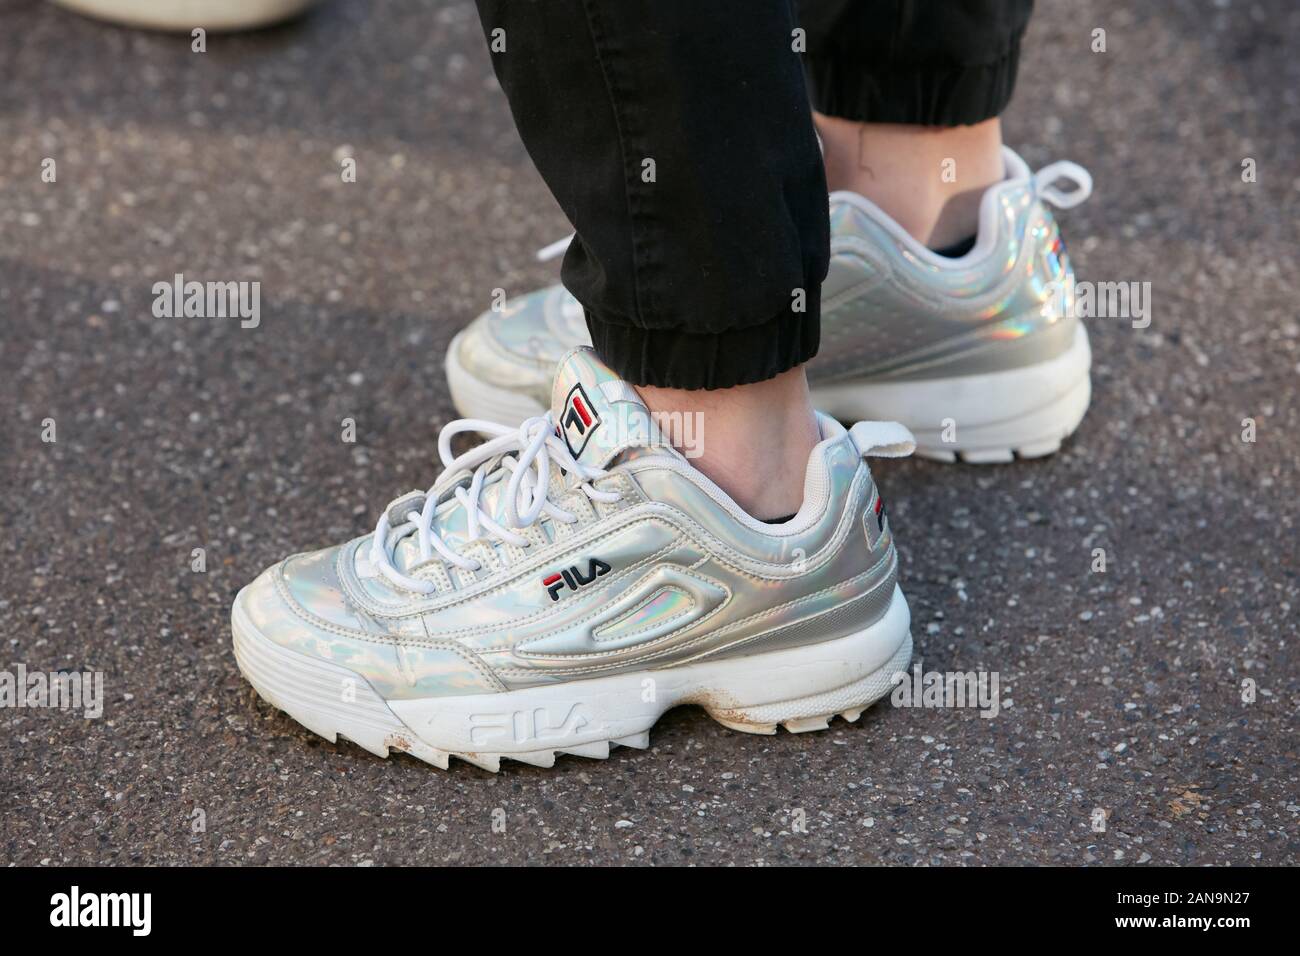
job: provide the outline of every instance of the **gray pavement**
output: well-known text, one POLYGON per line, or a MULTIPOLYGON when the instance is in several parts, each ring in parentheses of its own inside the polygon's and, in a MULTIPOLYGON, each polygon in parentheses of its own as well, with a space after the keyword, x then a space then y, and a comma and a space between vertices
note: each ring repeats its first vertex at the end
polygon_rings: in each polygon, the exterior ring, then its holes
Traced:
POLYGON ((1094 320, 1094 405, 1079 434, 1053 459, 977 469, 913 461, 881 465, 925 669, 1000 672, 1002 713, 876 707, 860 722, 817 734, 754 737, 727 731, 690 707, 665 716, 646 751, 618 750, 604 763, 566 756, 550 771, 509 763, 499 776, 456 762, 450 772, 321 740, 262 702, 239 676, 229 644, 228 609, 236 590, 281 555, 362 534, 393 495, 433 480, 437 429, 454 415, 440 366, 447 340, 502 287, 513 294, 554 278, 531 252, 568 229, 516 138, 470 3, 327 1, 302 23, 256 35, 209 38, 206 54, 191 53, 189 39, 109 28, 31 0, 0 1, 0 669, 103 671, 104 717, 25 709, 0 710, 0 861, 22 863, 555 863, 1236 864, 1297 862, 1298 509, 1296 504, 1300 162, 1300 10, 1288 2, 1042 3, 1030 30, 1006 138, 1034 165, 1071 157, 1094 172, 1095 197, 1061 218, 1081 279, 1151 282, 1151 327, 1094 320), (152 284, 174 275, 262 281, 262 321, 154 318, 152 284), (341 183, 339 157, 357 158, 357 183, 341 183), (344 417, 357 420, 357 444, 338 440, 344 417), (1096 27, 1107 30, 1107 52, 1089 51, 1096 27), (202 547, 208 571, 191 572, 191 549, 202 547), (1256 160, 1257 182, 1241 181, 1243 158, 1256 160), (42 159, 56 160, 57 181, 42 182, 42 159), (1242 442, 1243 418, 1255 419, 1256 442, 1242 442), (1106 549, 1107 571, 1093 572, 1094 548, 1106 549), (43 420, 54 419, 57 442, 42 442, 43 420))

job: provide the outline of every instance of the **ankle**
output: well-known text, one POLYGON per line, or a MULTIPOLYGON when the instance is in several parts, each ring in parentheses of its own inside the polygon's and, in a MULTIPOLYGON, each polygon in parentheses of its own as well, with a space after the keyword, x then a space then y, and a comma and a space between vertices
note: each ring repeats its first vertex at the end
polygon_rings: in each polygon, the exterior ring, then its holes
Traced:
POLYGON ((688 415, 695 424, 690 433, 695 437, 688 447, 678 448, 691 459, 691 464, 725 490, 748 514, 765 521, 793 514, 801 507, 808 457, 821 438, 802 366, 763 382, 719 390, 684 390, 639 386, 638 391, 657 420, 676 421, 688 415))
POLYGON ((997 117, 971 126, 944 127, 859 123, 815 113, 816 125, 823 143, 829 188, 851 190, 871 200, 917 240, 933 249, 960 243, 977 232, 980 201, 986 189, 1005 178, 1000 123, 997 117))

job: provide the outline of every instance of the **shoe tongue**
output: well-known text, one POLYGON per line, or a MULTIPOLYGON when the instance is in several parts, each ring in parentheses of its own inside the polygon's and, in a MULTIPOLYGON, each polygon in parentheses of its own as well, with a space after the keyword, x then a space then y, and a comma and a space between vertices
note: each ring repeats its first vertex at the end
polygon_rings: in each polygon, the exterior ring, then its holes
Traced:
MULTIPOLYGON (((557 431, 579 462, 594 468, 604 468, 617 457, 638 449, 671 450, 671 444, 663 437, 634 387, 620 378, 597 358, 593 349, 584 347, 569 351, 560 362, 553 385, 553 416, 557 431)), ((468 523, 465 511, 453 497, 439 505, 433 528, 452 549, 459 549, 468 542, 468 523)), ((480 506, 498 521, 505 522, 504 496, 508 485, 506 473, 498 473, 489 479, 481 494, 480 506)), ((404 573, 422 563, 416 535, 410 532, 396 544, 393 564, 404 573)), ((389 505, 391 525, 405 524, 407 512, 423 505, 423 493, 413 491, 389 505)), ((552 496, 557 497, 565 490, 565 480, 557 468, 551 467, 552 496)))
POLYGON ((592 467, 603 468, 625 451, 636 448, 669 447, 653 421, 648 410, 633 386, 620 378, 598 359, 593 349, 585 347, 571 350, 559 364, 552 391, 552 413, 557 432, 565 441, 570 451, 579 462, 592 467))

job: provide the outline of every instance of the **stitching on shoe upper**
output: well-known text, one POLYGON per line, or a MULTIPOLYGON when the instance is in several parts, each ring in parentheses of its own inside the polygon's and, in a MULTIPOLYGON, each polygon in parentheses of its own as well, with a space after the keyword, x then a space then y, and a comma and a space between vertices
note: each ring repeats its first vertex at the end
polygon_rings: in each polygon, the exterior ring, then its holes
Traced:
MULTIPOLYGON (((869 578, 878 571, 882 562, 892 560, 896 563, 896 550, 891 546, 889 554, 869 570, 845 581, 841 581, 814 592, 755 613, 743 619, 731 623, 721 630, 704 633, 686 642, 638 657, 629 663, 639 667, 669 654, 696 646, 711 638, 725 635, 775 612, 795 607, 799 604, 813 600, 834 589, 869 578)), ((544 673, 548 676, 569 676, 616 668, 625 663, 620 661, 569 668, 547 668, 544 673)), ((495 673, 503 677, 524 677, 537 675, 537 669, 506 666, 488 665, 493 667, 495 673)), ((862 594, 869 594, 891 577, 888 573, 862 594)), ((726 602, 692 625, 698 626, 726 606, 726 602)), ((741 646, 761 633, 738 641, 736 646, 741 646)), ((607 658, 618 652, 606 652, 603 656, 607 658)), ((510 652, 493 652, 493 656, 510 652)), ((639 650, 654 645, 643 645, 639 650)), ((598 655, 584 655, 591 658, 598 655)))
POLYGON ((500 683, 491 669, 481 660, 473 649, 452 641, 430 639, 423 641, 406 640, 407 635, 387 633, 378 634, 350 629, 322 619, 294 599, 283 578, 283 561, 275 566, 272 578, 278 595, 295 615, 316 628, 363 643, 375 646, 394 646, 400 644, 411 647, 451 651, 483 678, 493 685, 500 683))
MULTIPOLYGON (((569 540, 574 548, 584 546, 617 530, 621 531, 642 521, 657 518, 688 539, 693 547, 715 559, 726 558, 724 562, 736 573, 753 581, 784 580, 792 575, 783 572, 789 565, 761 561, 739 551, 710 533, 692 517, 674 507, 645 499, 610 518, 623 521, 614 528, 601 528, 593 522, 569 540), (747 566, 762 565, 779 573, 765 576, 747 566)), ((358 538, 341 548, 338 560, 338 575, 345 594, 361 609, 381 620, 396 620, 429 614, 475 601, 501 592, 513 586, 516 580, 525 573, 532 573, 554 562, 555 558, 537 557, 532 563, 513 566, 514 573, 486 589, 439 595, 398 611, 379 604, 358 589, 350 559, 345 561, 366 538, 358 538)), ((836 526, 814 554, 805 556, 811 570, 839 550, 855 522, 856 508, 845 505, 836 526)), ((855 503, 862 494, 862 487, 869 479, 869 467, 860 462, 845 499, 855 503)), ((472 626, 456 630, 457 635, 470 636, 496 627, 472 626)), ((535 614, 518 620, 522 623, 550 612, 547 607, 535 614)))
MULTIPOLYGON (((697 626, 722 610, 730 603, 732 592, 721 582, 698 571, 686 572, 686 569, 678 569, 724 592, 726 596, 718 605, 696 621, 690 626, 697 626)), ((529 658, 541 660, 577 660, 607 656, 633 649, 629 648, 621 648, 612 650, 584 653, 577 653, 556 655, 543 652, 534 652, 527 655, 529 658)), ((483 653, 494 655, 504 653, 519 657, 516 652, 524 647, 524 641, 508 647, 483 653)), ((581 625, 598 616, 605 609, 598 606, 589 613, 573 621, 571 626, 581 625)), ((648 642, 640 647, 652 647, 673 637, 671 633, 648 642)), ((533 638, 526 643, 532 643, 533 638)))
POLYGON ((641 634, 666 625, 689 615, 696 608, 697 603, 692 595, 678 588, 663 586, 629 610, 601 626, 592 630, 592 640, 596 642, 615 640, 627 640, 641 634), (675 591, 685 596, 688 602, 686 607, 667 618, 654 621, 614 637, 602 638, 598 631, 612 629, 655 601, 660 595, 670 591, 675 591))

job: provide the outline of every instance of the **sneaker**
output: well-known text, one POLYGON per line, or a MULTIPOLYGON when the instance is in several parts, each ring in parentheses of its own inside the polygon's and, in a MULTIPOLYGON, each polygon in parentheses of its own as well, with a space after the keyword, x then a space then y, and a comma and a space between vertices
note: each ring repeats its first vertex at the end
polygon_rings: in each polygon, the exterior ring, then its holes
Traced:
POLYGON ((604 759, 615 744, 645 748, 657 717, 678 704, 698 704, 726 728, 751 733, 821 730, 835 714, 851 721, 890 690, 912 656, 908 607, 897 582, 898 561, 886 513, 865 457, 909 455, 913 437, 898 423, 862 422, 850 429, 822 416, 822 438, 809 457, 802 508, 781 525, 754 519, 664 440, 636 391, 600 363, 589 348, 564 357, 554 385, 552 410, 512 428, 469 419, 450 423, 438 439, 445 470, 429 491, 405 494, 387 506, 373 533, 339 546, 290 557, 264 572, 237 595, 231 616, 239 669, 265 700, 332 742, 340 735, 381 756, 398 749, 446 769, 452 755, 494 772, 503 758, 551 767, 558 752, 604 759), (477 431, 489 438, 455 458, 449 444, 456 434, 477 431))
POLYGON ((210 31, 229 31, 259 28, 300 14, 317 0, 168 0, 51 0, 56 4, 84 15, 124 25, 156 30, 189 32, 198 26, 210 31))
MULTIPOLYGON (((1079 426, 1090 400, 1088 333, 1065 305, 1072 300, 1074 278, 1057 225, 1047 205, 1070 208, 1091 194, 1091 176, 1074 163, 1058 162, 1032 175, 1022 159, 1006 149, 1007 178, 983 195, 976 244, 960 258, 947 258, 926 249, 869 200, 848 191, 830 195, 832 259, 822 292, 821 349, 807 367, 815 406, 841 420, 898 419, 916 435, 919 455, 943 461, 998 462, 1050 454, 1079 426), (1056 188, 1061 179, 1075 184, 1069 193, 1056 188)), ((461 414, 511 425, 545 410, 556 362, 569 347, 590 343, 581 305, 560 285, 509 300, 500 311, 487 311, 453 339, 445 361, 452 399, 461 414)), ((558 255, 566 242, 544 249, 542 256, 558 255)))

